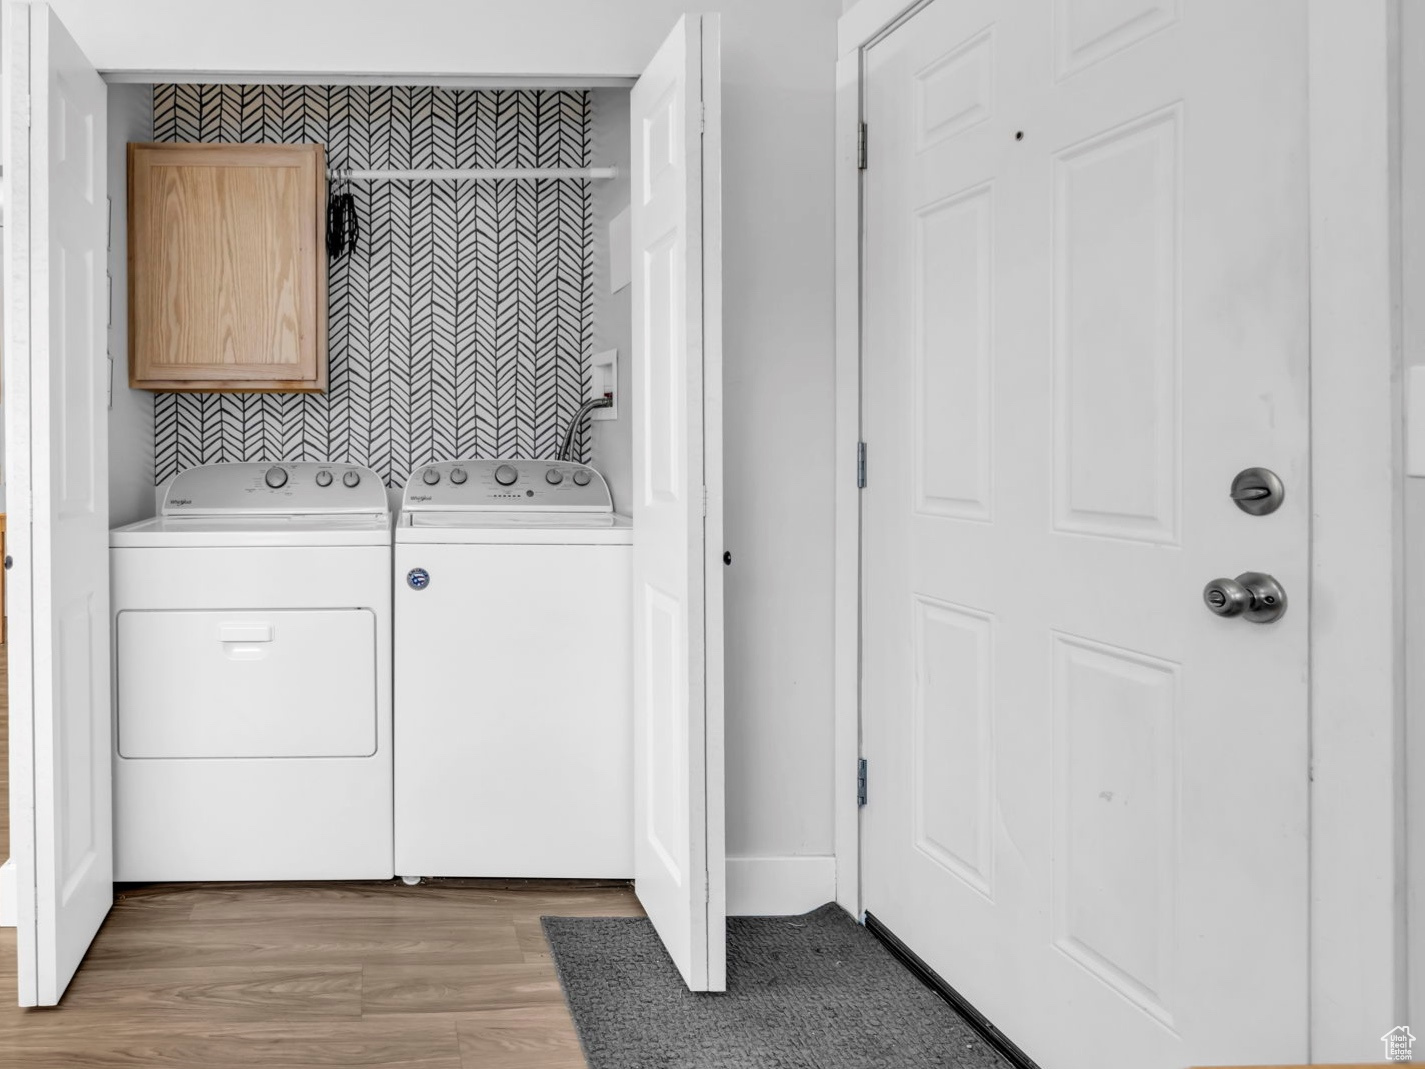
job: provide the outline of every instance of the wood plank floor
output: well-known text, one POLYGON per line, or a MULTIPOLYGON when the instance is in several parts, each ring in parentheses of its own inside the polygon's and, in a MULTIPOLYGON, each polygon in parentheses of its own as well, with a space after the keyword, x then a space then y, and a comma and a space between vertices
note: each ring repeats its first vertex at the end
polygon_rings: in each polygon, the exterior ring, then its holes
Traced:
MULTIPOLYGON (((413 888, 393 883, 164 885, 124 888, 58 1009, 23 1010, 15 1006, 14 929, 0 929, 0 1066, 28 1069, 282 1069, 379 1066, 385 1069, 583 1069, 584 1063, 539 923, 540 915, 642 915, 636 899, 625 885, 443 880, 413 888)), ((5 754, 0 752, 0 859, 8 855, 8 785, 4 782, 5 754)), ((6 741, 6 716, 0 713, 0 749, 6 741)), ((6 676, 0 655, 0 688, 6 676)))

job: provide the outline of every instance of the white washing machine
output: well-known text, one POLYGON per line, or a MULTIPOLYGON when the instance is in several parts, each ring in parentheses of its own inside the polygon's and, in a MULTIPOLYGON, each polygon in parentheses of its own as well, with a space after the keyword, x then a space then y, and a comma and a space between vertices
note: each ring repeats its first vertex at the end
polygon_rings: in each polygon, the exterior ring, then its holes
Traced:
POLYGON ((392 877, 391 660, 391 517, 383 482, 364 466, 305 463, 208 465, 182 472, 169 483, 159 517, 111 531, 115 744, 114 771, 115 879, 123 881, 355 879, 392 877))
POLYGON ((632 873, 631 534, 629 520, 614 514, 609 488, 597 470, 575 463, 531 460, 469 460, 426 465, 410 477, 395 531, 396 871, 404 876, 628 878, 632 873))

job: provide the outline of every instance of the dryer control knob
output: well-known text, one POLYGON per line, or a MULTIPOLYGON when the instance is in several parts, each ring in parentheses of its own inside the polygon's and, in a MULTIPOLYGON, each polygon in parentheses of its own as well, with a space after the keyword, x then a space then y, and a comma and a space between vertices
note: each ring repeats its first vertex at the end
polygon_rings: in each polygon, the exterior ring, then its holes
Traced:
POLYGON ((450 473, 449 477, 452 484, 461 485, 465 483, 468 477, 466 471, 461 468, 453 468, 450 473))
POLYGON ((422 476, 422 481, 428 485, 435 485, 439 483, 441 478, 440 472, 436 469, 432 468, 427 468, 422 476))
POLYGON ((349 470, 344 474, 342 479, 343 485, 349 488, 354 488, 360 484, 361 478, 360 473, 354 470, 349 470))
POLYGON ((264 478, 265 483, 269 488, 278 489, 284 486, 288 480, 288 474, 286 470, 278 466, 273 466, 266 471, 264 478))
POLYGON ((564 474, 558 469, 552 468, 547 470, 546 475, 546 481, 551 485, 557 486, 563 482, 564 474))
POLYGON ((507 464, 502 464, 495 469, 495 478, 498 483, 503 486, 509 486, 514 484, 518 478, 518 471, 514 466, 507 464))
POLYGON ((317 472, 315 479, 317 485, 324 488, 330 486, 333 482, 333 477, 330 471, 322 470, 317 472))
POLYGON ((581 487, 586 486, 590 483, 591 479, 590 473, 584 469, 580 469, 575 471, 573 476, 573 480, 576 485, 581 487))

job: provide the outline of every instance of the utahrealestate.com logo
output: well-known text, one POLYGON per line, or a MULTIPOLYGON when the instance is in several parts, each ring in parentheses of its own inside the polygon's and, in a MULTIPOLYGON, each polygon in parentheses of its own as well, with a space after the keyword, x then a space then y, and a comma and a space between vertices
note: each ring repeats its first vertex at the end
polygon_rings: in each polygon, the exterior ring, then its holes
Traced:
POLYGON ((1387 1061, 1398 1062, 1409 1062, 1413 1060, 1412 1046, 1416 1039, 1407 1025, 1401 1025, 1386 1033, 1381 1039, 1385 1047, 1385 1057, 1387 1061))

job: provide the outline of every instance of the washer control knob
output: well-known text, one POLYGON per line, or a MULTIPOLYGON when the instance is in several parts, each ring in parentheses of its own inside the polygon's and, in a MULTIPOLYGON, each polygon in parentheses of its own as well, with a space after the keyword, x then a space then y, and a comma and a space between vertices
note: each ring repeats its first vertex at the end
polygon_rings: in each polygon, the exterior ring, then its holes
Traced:
POLYGON ((562 483, 564 479, 564 474, 558 468, 551 468, 546 471, 546 482, 552 486, 556 486, 562 483))
POLYGON ((422 476, 422 481, 427 485, 435 485, 439 483, 441 478, 440 472, 434 468, 427 468, 422 476))
POLYGON ((276 489, 282 488, 288 481, 288 475, 287 471, 279 466, 273 466, 268 469, 264 476, 264 481, 269 488, 276 489))
POLYGON ((467 481, 468 476, 466 472, 463 468, 453 468, 450 473, 449 477, 452 484, 461 485, 467 481))
POLYGON ((315 481, 318 486, 324 488, 330 486, 333 482, 333 477, 331 472, 326 470, 319 470, 315 477, 315 481))
POLYGON ((584 469, 579 469, 574 472, 573 480, 576 485, 581 487, 586 486, 590 483, 591 479, 590 473, 584 469))
POLYGON ((507 464, 502 464, 495 469, 495 478, 498 483, 503 486, 511 486, 518 480, 518 471, 514 466, 507 464))
POLYGON ((344 486, 348 488, 354 488, 360 484, 361 480, 360 473, 354 470, 349 470, 343 475, 342 480, 344 486))

